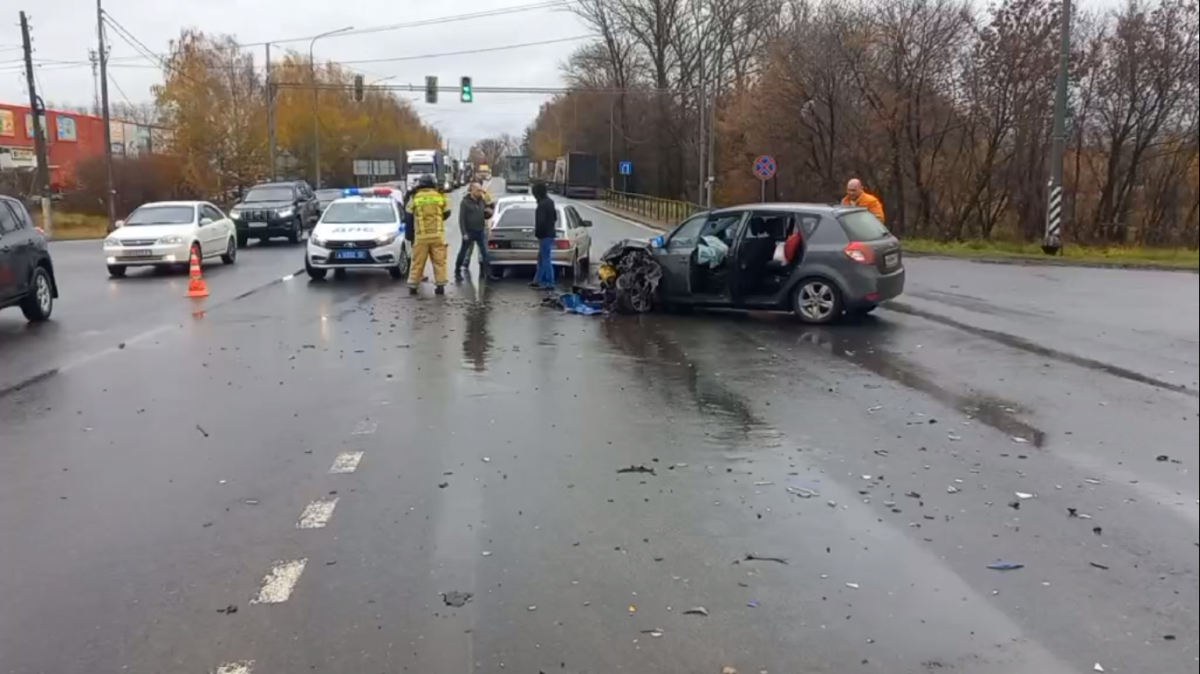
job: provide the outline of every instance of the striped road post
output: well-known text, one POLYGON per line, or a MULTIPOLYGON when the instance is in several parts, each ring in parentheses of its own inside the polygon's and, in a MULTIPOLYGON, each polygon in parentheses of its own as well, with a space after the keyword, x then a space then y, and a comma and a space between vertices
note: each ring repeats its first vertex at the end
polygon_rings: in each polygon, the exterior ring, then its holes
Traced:
POLYGON ((1049 190, 1048 206, 1046 228, 1043 244, 1043 251, 1048 255, 1056 255, 1061 251, 1062 243, 1061 233, 1062 229, 1063 197, 1063 187, 1052 183, 1049 190))

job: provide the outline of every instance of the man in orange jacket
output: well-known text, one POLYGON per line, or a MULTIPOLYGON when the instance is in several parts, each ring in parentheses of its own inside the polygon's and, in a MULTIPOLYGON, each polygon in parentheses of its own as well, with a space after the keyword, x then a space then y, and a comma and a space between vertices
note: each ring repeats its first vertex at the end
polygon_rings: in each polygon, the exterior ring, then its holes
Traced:
POLYGON ((848 184, 847 189, 847 193, 842 202, 845 205, 865 208, 877 217, 881 223, 886 223, 884 208, 880 199, 873 195, 866 192, 863 188, 862 182, 858 179, 853 179, 848 184))

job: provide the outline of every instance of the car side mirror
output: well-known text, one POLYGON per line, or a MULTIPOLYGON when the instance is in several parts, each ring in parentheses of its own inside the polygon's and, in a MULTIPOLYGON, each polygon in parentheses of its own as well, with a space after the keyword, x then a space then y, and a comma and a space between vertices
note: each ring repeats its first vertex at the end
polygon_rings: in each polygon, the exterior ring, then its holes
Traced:
POLYGON ((213 225, 213 219, 205 217, 201 219, 199 223, 201 227, 205 226, 213 225))
POLYGON ((591 228, 594 226, 592 221, 588 220, 584 220, 581 225, 585 228, 591 228))

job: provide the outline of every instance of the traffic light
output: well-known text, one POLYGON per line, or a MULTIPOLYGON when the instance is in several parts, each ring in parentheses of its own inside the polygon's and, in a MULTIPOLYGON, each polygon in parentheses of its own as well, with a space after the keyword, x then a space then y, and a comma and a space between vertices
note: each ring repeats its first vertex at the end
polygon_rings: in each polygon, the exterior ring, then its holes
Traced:
POLYGON ((354 100, 357 102, 363 102, 365 97, 364 84, 364 80, 362 75, 356 75, 354 79, 354 100))
POLYGON ((438 78, 435 76, 426 77, 426 90, 425 95, 426 103, 431 104, 438 104, 438 78))
POLYGON ((462 77, 461 82, 461 101, 464 103, 473 103, 473 85, 471 77, 462 77))

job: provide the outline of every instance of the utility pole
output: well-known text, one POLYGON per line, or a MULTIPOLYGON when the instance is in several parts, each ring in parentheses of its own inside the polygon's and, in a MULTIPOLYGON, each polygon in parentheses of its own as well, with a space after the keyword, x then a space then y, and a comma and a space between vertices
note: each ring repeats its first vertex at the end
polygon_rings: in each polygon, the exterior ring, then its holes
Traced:
POLYGON ((100 115, 100 110, 99 89, 98 56, 95 50, 89 50, 89 61, 91 62, 93 78, 93 115, 100 115))
POLYGON ((1068 76, 1071 42, 1070 37, 1072 9, 1071 0, 1062 0, 1061 39, 1061 49, 1054 114, 1053 141, 1050 160, 1050 175, 1048 194, 1046 229, 1043 244, 1043 252, 1048 255, 1058 255, 1063 245, 1061 236, 1064 186, 1064 168, 1067 139, 1066 122, 1068 95, 1068 76))
POLYGON ((266 46, 266 94, 268 114, 268 130, 269 148, 270 178, 272 182, 278 181, 276 157, 277 147, 275 113, 275 93, 273 77, 273 69, 271 57, 271 45, 269 42, 266 46))
POLYGON ((37 181, 41 194, 42 216, 43 216, 42 227, 48 236, 52 236, 52 231, 50 169, 47 148, 47 135, 45 107, 37 93, 32 56, 33 52, 29 25, 27 15, 22 11, 20 17, 28 89, 32 114, 37 161, 37 181))
POLYGON ((97 21, 100 74, 101 107, 103 122, 104 148, 106 163, 106 200, 109 222, 108 228, 110 232, 115 229, 116 216, 115 211, 115 193, 113 167, 111 124, 109 105, 107 68, 108 62, 108 54, 105 39, 103 0, 97 0, 97 21))

